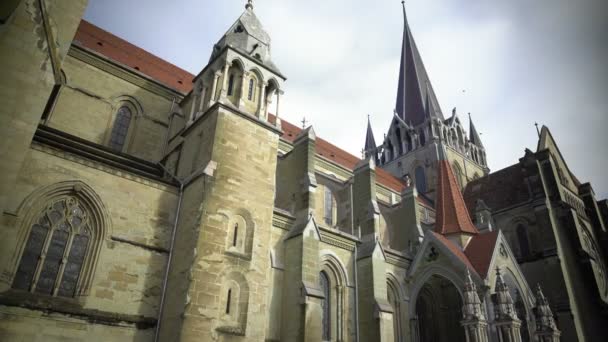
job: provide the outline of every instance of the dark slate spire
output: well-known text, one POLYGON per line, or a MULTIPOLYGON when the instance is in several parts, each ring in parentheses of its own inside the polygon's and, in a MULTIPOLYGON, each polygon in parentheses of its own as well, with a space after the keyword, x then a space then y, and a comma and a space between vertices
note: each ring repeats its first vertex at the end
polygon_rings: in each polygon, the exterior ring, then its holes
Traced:
POLYGON ((407 20, 405 9, 404 1, 402 1, 403 6, 404 24, 404 28, 399 79, 395 110, 404 121, 416 125, 421 124, 427 117, 436 116, 443 120, 443 116, 426 71, 410 30, 407 20))
POLYGON ((484 148, 479 135, 472 120, 470 113, 469 112, 470 129, 469 127, 470 135, 469 140, 475 145, 479 147, 484 148))
POLYGON ((369 153, 370 152, 375 150, 377 146, 375 140, 371 126, 370 117, 368 116, 367 132, 366 135, 364 150, 369 153))

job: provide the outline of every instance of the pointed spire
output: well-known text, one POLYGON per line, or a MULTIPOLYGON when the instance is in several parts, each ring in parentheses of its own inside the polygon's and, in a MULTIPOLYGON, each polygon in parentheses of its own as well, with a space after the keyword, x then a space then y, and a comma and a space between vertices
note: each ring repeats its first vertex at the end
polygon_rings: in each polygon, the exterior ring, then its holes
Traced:
POLYGON ((371 126, 370 117, 368 114, 368 119, 366 136, 364 149, 368 155, 373 152, 376 148, 377 147, 373 133, 371 126))
POLYGON ((403 35, 399 77, 396 104, 396 110, 404 121, 411 122, 415 125, 422 123, 429 117, 436 116, 443 120, 443 116, 423 63, 410 30, 407 18, 404 1, 402 1, 404 21, 404 31, 403 35))
POLYGON ((536 305, 533 310, 536 320, 536 333, 547 332, 557 332, 559 331, 555 323, 554 318, 547 299, 545 297, 542 291, 540 284, 538 284, 536 290, 536 305))
POLYGON ((502 275, 499 266, 496 269, 496 279, 495 292, 492 296, 494 306, 495 318, 497 320, 518 320, 513 300, 510 294, 508 285, 505 282, 502 275))
POLYGON ((447 157, 444 146, 440 145, 438 153, 438 176, 436 202, 436 232, 443 234, 477 234, 478 231, 472 222, 461 192, 447 157))
POLYGON ((463 297, 463 319, 466 320, 476 319, 479 320, 484 320, 485 318, 481 305, 481 301, 477 292, 476 286, 471 277, 469 269, 467 268, 465 276, 465 289, 463 297))
POLYGON ((469 140, 475 145, 479 147, 484 148, 483 144, 472 120, 470 112, 469 115, 470 128, 469 126, 470 135, 469 140))

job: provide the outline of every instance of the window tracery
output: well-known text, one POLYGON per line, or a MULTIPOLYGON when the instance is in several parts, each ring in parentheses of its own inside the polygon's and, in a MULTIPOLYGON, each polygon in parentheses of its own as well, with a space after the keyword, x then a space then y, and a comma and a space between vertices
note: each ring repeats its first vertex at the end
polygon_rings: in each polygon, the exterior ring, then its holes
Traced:
POLYGON ((76 197, 68 196, 52 201, 35 220, 32 226, 16 273, 13 282, 13 288, 55 296, 70 297, 75 296, 84 262, 91 248, 92 230, 88 212, 76 197))

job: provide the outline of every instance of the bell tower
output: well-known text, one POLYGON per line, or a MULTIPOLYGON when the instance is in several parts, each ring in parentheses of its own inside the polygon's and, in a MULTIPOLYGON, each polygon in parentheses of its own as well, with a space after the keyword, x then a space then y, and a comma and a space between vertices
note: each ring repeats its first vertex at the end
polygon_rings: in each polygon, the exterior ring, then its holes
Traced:
POLYGON ((271 56, 271 40, 255 13, 252 1, 248 1, 244 12, 230 27, 214 46, 207 66, 193 80, 194 85, 191 100, 190 121, 193 121, 217 102, 236 109, 263 121, 268 121, 267 113, 271 112, 278 116, 279 112, 279 100, 282 93, 282 85, 286 79, 273 62, 271 56))
MULTIPOLYGON (((272 61, 270 51, 270 39, 254 12, 253 5, 249 0, 243 13, 214 46, 209 63, 194 79, 194 88, 180 105, 184 113, 190 113, 186 122, 170 140, 168 160, 172 158, 178 159, 176 179, 180 182, 179 216, 168 274, 166 297, 162 300, 160 321, 157 328, 160 341, 240 341, 263 342, 269 318, 267 299, 269 289, 267 271, 270 267, 270 241, 276 185, 277 160, 280 131, 279 120, 268 120, 273 97, 278 99, 285 79, 272 61)), ((274 111, 278 115, 278 101, 274 111)))
POLYGON ((401 53, 401 59, 395 109, 388 131, 382 143, 374 148, 369 146, 369 137, 366 141, 365 150, 369 154, 373 154, 379 166, 399 178, 412 180, 416 186, 419 193, 433 199, 436 191, 435 187, 438 171, 436 166, 442 149, 446 151, 447 159, 452 167, 460 188, 464 188, 467 182, 488 173, 485 151, 478 134, 471 121, 471 136, 468 137, 455 108, 446 120, 441 109, 408 23, 404 2, 402 0, 404 21, 404 29, 401 53))

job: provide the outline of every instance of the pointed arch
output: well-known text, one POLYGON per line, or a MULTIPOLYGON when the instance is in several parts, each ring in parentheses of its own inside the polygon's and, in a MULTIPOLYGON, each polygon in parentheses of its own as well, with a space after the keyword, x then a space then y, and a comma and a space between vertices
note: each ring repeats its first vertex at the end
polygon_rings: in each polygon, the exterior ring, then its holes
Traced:
POLYGON ((47 291, 51 294, 68 297, 85 296, 89 294, 98 259, 102 248, 102 243, 111 233, 111 221, 101 199, 93 189, 84 182, 76 180, 56 183, 39 189, 26 198, 19 208, 17 224, 19 229, 17 242, 18 246, 12 260, 12 282, 14 287, 31 291, 47 291), (41 278, 46 284, 39 288, 37 283, 41 278))
POLYGON ((393 310, 393 319, 394 341, 403 341, 402 320, 402 306, 401 304, 405 296, 403 292, 403 288, 400 283, 397 277, 393 274, 389 272, 387 275, 387 299, 393 310))
POLYGON ((139 119, 143 115, 144 111, 142 104, 139 100, 132 96, 126 95, 120 95, 112 98, 112 111, 105 139, 105 145, 118 152, 127 152, 135 136, 136 131, 139 119))
POLYGON ((326 340, 335 340, 340 341, 345 339, 346 324, 347 320, 345 317, 349 311, 347 308, 347 298, 346 293, 347 289, 348 279, 345 267, 336 255, 332 252, 324 249, 321 253, 321 271, 320 275, 326 275, 327 277, 329 296, 326 295, 324 310, 328 315, 327 320, 328 326, 324 325, 323 328, 329 329, 323 333, 329 333, 330 338, 326 340))

